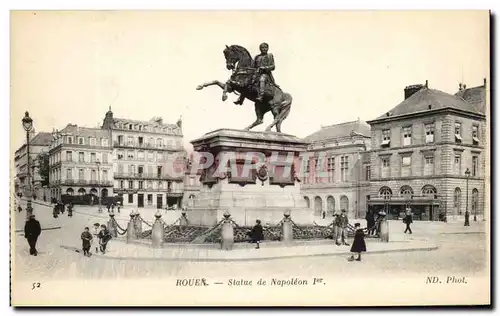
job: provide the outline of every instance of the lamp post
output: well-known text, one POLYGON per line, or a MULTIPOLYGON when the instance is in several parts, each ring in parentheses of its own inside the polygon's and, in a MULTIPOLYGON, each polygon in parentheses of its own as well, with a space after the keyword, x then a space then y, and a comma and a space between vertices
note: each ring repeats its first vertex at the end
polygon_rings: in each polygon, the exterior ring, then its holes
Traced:
POLYGON ((468 204, 468 183, 469 177, 471 173, 469 169, 467 168, 465 172, 466 178, 466 204, 465 221, 464 226, 469 226, 469 221, 468 204))
POLYGON ((100 162, 98 158, 96 161, 96 163, 98 172, 97 177, 98 175, 98 181, 97 179, 98 185, 98 212, 100 213, 102 212, 101 203, 101 196, 100 179, 100 162))
POLYGON ((27 212, 27 217, 29 218, 33 211, 31 197, 32 199, 32 183, 30 179, 31 178, 30 171, 30 154, 29 135, 33 127, 33 121, 30 117, 28 111, 26 111, 24 116, 22 120, 22 124, 25 131, 26 131, 27 149, 27 180, 29 188, 29 194, 27 194, 28 199, 27 204, 26 210, 27 212))

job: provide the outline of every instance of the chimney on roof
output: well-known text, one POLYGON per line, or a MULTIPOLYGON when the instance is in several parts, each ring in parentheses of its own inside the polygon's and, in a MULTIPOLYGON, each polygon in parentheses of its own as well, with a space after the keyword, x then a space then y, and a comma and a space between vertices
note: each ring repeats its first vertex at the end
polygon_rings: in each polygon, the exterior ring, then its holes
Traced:
POLYGON ((485 78, 483 78, 483 84, 485 88, 487 84, 487 79, 485 78))
POLYGON ((428 80, 426 80, 425 83, 425 88, 428 88, 428 80))
POLYGON ((466 84, 463 84, 463 88, 465 91, 466 87, 466 84))
POLYGON ((460 81, 459 86, 459 91, 461 91, 463 89, 462 84, 460 81))
POLYGON ((417 92, 423 88, 424 88, 424 85, 420 84, 415 84, 417 85, 412 85, 405 87, 404 92, 405 101, 407 99, 417 92))

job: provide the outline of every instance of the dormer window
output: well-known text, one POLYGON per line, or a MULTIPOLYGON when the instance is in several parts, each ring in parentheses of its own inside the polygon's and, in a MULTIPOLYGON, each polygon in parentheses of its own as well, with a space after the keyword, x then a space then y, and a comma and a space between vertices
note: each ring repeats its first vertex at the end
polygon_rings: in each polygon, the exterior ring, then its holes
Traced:
POLYGON ((80 145, 84 145, 84 138, 83 137, 79 137, 78 140, 78 144, 80 145))
POLYGON ((477 125, 473 125, 472 128, 472 140, 474 145, 478 145, 479 143, 478 131, 478 127, 477 125))
POLYGON ((462 141, 461 131, 462 127, 460 122, 456 122, 455 125, 455 142, 461 143, 462 141))
POLYGON ((72 144, 73 142, 73 137, 72 136, 68 136, 67 141, 68 144, 72 144))
POLYGON ((129 124, 129 130, 132 130, 133 129, 133 125, 131 124, 129 124))
POLYGON ((382 133, 382 141, 381 146, 384 147, 390 147, 390 130, 383 130, 382 133))

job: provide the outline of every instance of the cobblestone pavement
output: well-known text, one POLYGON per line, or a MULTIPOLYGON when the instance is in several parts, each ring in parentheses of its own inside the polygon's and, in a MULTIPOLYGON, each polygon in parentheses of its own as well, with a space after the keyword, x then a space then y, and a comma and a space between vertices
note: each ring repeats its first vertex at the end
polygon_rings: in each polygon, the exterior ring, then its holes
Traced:
MULTIPOLYGON (((287 277, 298 274, 306 276, 314 274, 326 277, 340 275, 372 276, 422 274, 440 274, 464 273, 471 275, 483 272, 488 263, 486 238, 484 233, 466 233, 473 229, 463 227, 460 223, 415 223, 414 228, 414 236, 423 235, 430 236, 439 245, 439 249, 434 251, 376 254, 365 253, 362 262, 348 262, 345 257, 311 257, 251 262, 174 262, 152 261, 114 260, 100 259, 96 257, 86 258, 76 252, 69 252, 61 248, 61 244, 80 244, 79 237, 83 227, 92 225, 96 220, 95 216, 87 215, 83 212, 75 213, 73 218, 68 218, 66 212, 57 219, 51 218, 51 209, 40 205, 34 205, 36 215, 43 227, 60 225, 61 229, 43 231, 38 243, 39 257, 29 256, 27 242, 21 233, 16 233, 13 239, 15 260, 13 270, 13 278, 19 280, 39 280, 77 278, 93 279, 108 278, 156 278, 180 276, 185 277, 258 277, 264 272, 279 277, 287 277), (445 233, 448 228, 454 234, 436 234, 445 233)), ((23 227, 25 212, 14 214, 16 230, 23 227)), ((484 222, 470 223, 476 232, 484 222)), ((110 247, 118 247, 120 243, 111 241, 110 247)), ((250 248, 249 251, 259 251, 250 248)))

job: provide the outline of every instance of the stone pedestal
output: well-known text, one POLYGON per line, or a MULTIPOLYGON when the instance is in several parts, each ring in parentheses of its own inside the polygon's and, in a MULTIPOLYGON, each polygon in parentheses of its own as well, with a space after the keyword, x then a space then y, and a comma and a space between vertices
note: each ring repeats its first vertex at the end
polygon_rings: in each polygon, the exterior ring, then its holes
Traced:
POLYGON ((116 222, 114 218, 114 213, 110 213, 109 216, 110 217, 108 221, 107 226, 108 230, 112 237, 117 237, 117 231, 116 222))
POLYGON ((152 241, 152 247, 156 248, 160 248, 162 246, 164 239, 163 241, 164 233, 164 227, 163 222, 161 219, 161 214, 158 212, 159 213, 155 214, 156 219, 152 226, 152 236, 151 234, 152 241))
POLYGON ((130 215, 130 219, 127 226, 126 240, 128 244, 131 240, 135 240, 137 236, 136 235, 135 229, 134 216, 135 216, 132 212, 130 215))
POLYGON ((285 218, 282 224, 282 242, 287 243, 291 243, 293 240, 293 228, 291 220, 289 218, 285 218))
POLYGON ((387 220, 385 219, 383 219, 380 223, 380 238, 382 242, 389 242, 389 224, 387 220))
POLYGON ((234 230, 233 223, 230 218, 230 214, 227 212, 224 213, 224 218, 222 223, 221 232, 221 249, 224 250, 230 250, 233 248, 234 240, 234 230))
MULTIPOLYGON (((284 212, 289 211, 295 222, 299 224, 311 224, 313 220, 313 210, 307 208, 306 203, 300 192, 300 183, 297 178, 297 174, 300 170, 299 155, 307 148, 307 143, 294 136, 275 132, 257 132, 223 129, 206 134, 202 137, 191 142, 195 150, 203 155, 209 155, 213 157, 214 164, 205 167, 201 173, 202 188, 193 205, 186 212, 191 225, 215 226, 226 211, 230 213, 233 220, 240 226, 253 226, 257 218, 264 222, 277 224, 282 218, 284 212)), ((192 166, 196 167, 197 161, 192 166)))

